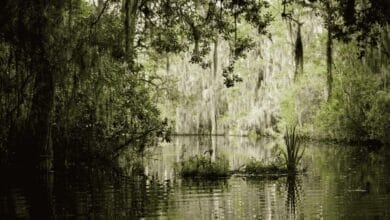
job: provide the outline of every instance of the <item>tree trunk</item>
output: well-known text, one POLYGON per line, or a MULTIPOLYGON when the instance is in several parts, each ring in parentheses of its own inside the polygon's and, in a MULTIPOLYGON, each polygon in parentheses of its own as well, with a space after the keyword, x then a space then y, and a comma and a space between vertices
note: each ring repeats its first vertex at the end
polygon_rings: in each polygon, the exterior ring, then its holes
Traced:
POLYGON ((136 56, 135 51, 134 43, 136 32, 137 17, 138 11, 139 0, 125 0, 124 5, 124 15, 125 13, 124 20, 125 40, 125 44, 126 62, 128 63, 130 71, 131 70, 133 70, 134 64, 134 60, 136 56))
POLYGON ((17 163, 29 165, 33 167, 37 167, 41 170, 48 170, 52 168, 53 154, 53 150, 51 142, 51 130, 50 132, 52 113, 54 102, 55 87, 54 80, 54 64, 50 62, 51 56, 50 49, 53 45, 49 44, 54 24, 51 24, 49 17, 61 16, 59 9, 60 5, 55 5, 51 15, 48 10, 51 9, 49 1, 42 0, 33 2, 31 10, 31 21, 30 25, 34 25, 35 29, 31 30, 29 33, 28 39, 31 47, 29 53, 31 60, 29 68, 35 77, 31 107, 26 125, 22 137, 23 142, 19 142, 16 150, 17 156, 17 163))
POLYGON ((218 37, 217 37, 214 42, 213 64, 213 75, 211 78, 212 86, 211 84, 212 92, 211 114, 212 120, 212 134, 217 136, 218 132, 218 85, 217 81, 218 67, 218 37))
POLYGON ((218 69, 218 37, 217 37, 214 42, 214 46, 213 61, 213 68, 214 80, 215 80, 217 75, 218 69))
POLYGON ((97 5, 97 14, 101 13, 104 7, 104 0, 98 0, 97 5))
POLYGON ((46 60, 42 56, 42 59, 38 59, 37 64, 37 72, 35 84, 34 89, 35 92, 33 98, 31 110, 29 117, 28 130, 28 134, 31 138, 31 150, 34 150, 33 157, 34 155, 34 164, 38 165, 41 169, 51 169, 53 157, 53 150, 51 144, 50 126, 51 122, 53 106, 54 92, 54 74, 45 66, 46 60))
POLYGON ((166 74, 169 75, 170 71, 170 64, 169 53, 166 53, 166 74))
POLYGON ((332 86, 333 82, 332 69, 332 50, 333 46, 332 35, 333 23, 332 16, 333 10, 332 12, 331 2, 326 2, 325 6, 326 8, 327 15, 326 19, 327 33, 326 55, 327 73, 327 101, 331 100, 332 94, 332 86))
POLYGON ((332 95, 332 86, 333 82, 332 69, 332 51, 333 43, 332 38, 331 21, 328 21, 328 25, 327 44, 326 50, 327 68, 327 92, 328 92, 327 96, 327 100, 329 101, 332 95))

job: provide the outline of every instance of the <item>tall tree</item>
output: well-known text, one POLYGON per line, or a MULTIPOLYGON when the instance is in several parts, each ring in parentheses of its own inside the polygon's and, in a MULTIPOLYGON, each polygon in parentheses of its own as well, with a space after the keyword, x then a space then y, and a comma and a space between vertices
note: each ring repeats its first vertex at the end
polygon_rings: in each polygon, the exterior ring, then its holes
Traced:
POLYGON ((2 31, 4 40, 11 44, 21 52, 21 56, 27 57, 26 68, 34 78, 34 82, 32 91, 31 106, 23 132, 21 132, 17 142, 14 144, 16 152, 17 161, 21 163, 33 164, 43 168, 51 168, 52 148, 50 138, 50 131, 55 90, 55 80, 56 72, 58 68, 56 60, 58 58, 54 52, 54 43, 58 38, 57 26, 61 23, 63 2, 51 2, 43 0, 33 1, 8 1, 4 2, 7 8, 17 12, 6 18, 2 17, 1 21, 8 20, 12 24, 2 31), (15 20, 18 25, 13 25, 15 20), (12 34, 13 36, 7 35, 12 34))
POLYGON ((139 7, 139 0, 123 0, 122 4, 123 4, 124 21, 125 43, 125 48, 126 60, 131 70, 133 67, 136 53, 134 49, 134 42, 136 35, 136 27, 138 19, 139 7))
POLYGON ((326 54, 327 74, 327 98, 328 102, 331 99, 332 95, 332 91, 333 77, 332 73, 333 53, 333 38, 332 34, 334 27, 334 17, 333 13, 334 9, 331 4, 332 4, 331 1, 326 1, 324 2, 326 14, 325 17, 326 23, 325 25, 327 29, 327 33, 326 54))

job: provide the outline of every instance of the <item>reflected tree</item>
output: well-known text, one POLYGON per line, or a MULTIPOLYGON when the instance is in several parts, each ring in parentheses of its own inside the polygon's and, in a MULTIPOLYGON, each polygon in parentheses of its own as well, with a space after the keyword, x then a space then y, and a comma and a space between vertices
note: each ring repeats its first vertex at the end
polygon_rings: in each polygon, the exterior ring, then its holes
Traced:
POLYGON ((287 176, 286 183, 286 191, 287 195, 286 200, 286 209, 290 220, 291 219, 296 219, 297 211, 297 206, 299 203, 301 194, 302 194, 301 180, 299 176, 294 174, 290 174, 287 176))

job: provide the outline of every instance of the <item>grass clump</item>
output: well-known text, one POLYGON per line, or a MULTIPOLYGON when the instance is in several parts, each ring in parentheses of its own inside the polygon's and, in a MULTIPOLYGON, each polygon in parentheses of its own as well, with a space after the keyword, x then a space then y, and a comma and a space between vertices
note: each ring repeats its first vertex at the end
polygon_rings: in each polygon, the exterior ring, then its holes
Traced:
POLYGON ((226 177, 229 175, 229 163, 228 159, 224 156, 219 156, 212 162, 211 157, 202 155, 196 155, 189 158, 188 160, 176 163, 176 167, 180 176, 185 177, 215 178, 226 177))
POLYGON ((301 144, 301 139, 298 135, 296 129, 296 125, 286 129, 286 134, 285 132, 284 138, 286 146, 286 150, 283 154, 285 160, 286 166, 287 169, 289 173, 293 173, 297 172, 297 167, 304 154, 304 149, 301 144))
POLYGON ((261 161, 255 160, 256 159, 252 159, 245 165, 244 172, 246 174, 258 175, 271 174, 283 174, 287 173, 287 171, 283 166, 279 166, 276 164, 265 164, 261 161))

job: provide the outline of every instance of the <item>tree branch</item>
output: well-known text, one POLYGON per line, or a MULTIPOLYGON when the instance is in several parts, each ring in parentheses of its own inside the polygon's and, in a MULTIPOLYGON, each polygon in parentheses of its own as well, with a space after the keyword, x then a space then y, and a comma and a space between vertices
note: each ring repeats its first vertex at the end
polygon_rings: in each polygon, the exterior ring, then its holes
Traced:
POLYGON ((91 23, 90 27, 92 27, 98 23, 101 17, 104 13, 106 9, 108 6, 108 4, 109 0, 106 0, 101 11, 98 16, 96 20, 91 23))
POLYGON ((114 157, 117 157, 120 151, 125 148, 129 146, 128 145, 138 139, 144 138, 145 136, 154 131, 156 131, 160 129, 159 127, 154 127, 156 128, 152 128, 142 133, 138 136, 134 136, 129 139, 125 141, 125 143, 119 146, 113 150, 113 153, 114 157))

